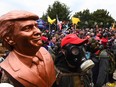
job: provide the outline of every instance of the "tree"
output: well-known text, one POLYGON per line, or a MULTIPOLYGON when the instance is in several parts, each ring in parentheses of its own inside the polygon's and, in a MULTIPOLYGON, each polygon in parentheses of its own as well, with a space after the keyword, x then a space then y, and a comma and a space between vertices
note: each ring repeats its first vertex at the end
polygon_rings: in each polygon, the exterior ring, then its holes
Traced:
POLYGON ((81 21, 79 25, 80 28, 86 27, 90 27, 88 28, 93 27, 96 25, 94 24, 98 24, 99 27, 110 27, 115 20, 111 17, 111 14, 110 16, 108 11, 103 9, 99 9, 95 11, 92 13, 90 13, 88 9, 84 10, 79 12, 77 12, 72 16, 79 17, 81 21))
POLYGON ((79 27, 83 28, 82 27, 84 28, 85 27, 89 27, 91 24, 91 14, 89 10, 90 9, 87 9, 79 12, 77 12, 72 16, 79 18, 81 22, 79 23, 79 27))
POLYGON ((99 26, 104 27, 108 26, 108 23, 110 27, 115 20, 111 17, 112 16, 108 14, 110 13, 106 10, 102 9, 99 9, 95 11, 92 13, 92 16, 93 20, 97 22, 99 26))
POLYGON ((47 15, 51 17, 52 19, 56 18, 56 14, 58 17, 58 18, 60 21, 64 21, 65 19, 65 21, 69 20, 71 11, 70 12, 69 7, 68 7, 63 3, 58 2, 60 1, 56 1, 52 4, 54 5, 49 5, 48 10, 47 8, 47 13, 45 14, 43 14, 42 19, 46 21, 47 21, 47 15))

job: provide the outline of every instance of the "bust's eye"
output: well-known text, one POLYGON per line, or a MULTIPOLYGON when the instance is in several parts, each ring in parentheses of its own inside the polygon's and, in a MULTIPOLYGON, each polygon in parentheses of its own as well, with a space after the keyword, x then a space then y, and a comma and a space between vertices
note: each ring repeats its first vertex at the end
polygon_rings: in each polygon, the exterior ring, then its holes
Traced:
POLYGON ((24 27, 23 26, 22 31, 28 31, 32 30, 34 26, 32 25, 28 25, 24 27))

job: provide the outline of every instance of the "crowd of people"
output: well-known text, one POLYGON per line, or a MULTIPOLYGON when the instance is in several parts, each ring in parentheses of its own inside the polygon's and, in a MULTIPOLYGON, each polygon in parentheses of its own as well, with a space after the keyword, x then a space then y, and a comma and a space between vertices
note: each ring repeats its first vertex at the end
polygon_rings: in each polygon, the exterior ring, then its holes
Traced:
POLYGON ((1 84, 4 83, 8 83, 15 87, 104 87, 114 87, 116 86, 115 82, 116 78, 115 72, 116 66, 116 30, 114 30, 107 28, 102 28, 96 27, 92 28, 76 29, 72 26, 71 25, 67 28, 69 29, 47 30, 40 30, 38 27, 37 21, 39 17, 37 15, 30 12, 25 11, 21 11, 15 10, 17 11, 12 11, 5 14, 0 17, 0 38, 2 41, 3 46, 7 48, 8 50, 5 56, 3 56, 0 65, 0 80, 1 84))
MULTIPOLYGON (((85 56, 86 54, 87 59, 91 59, 94 63, 95 64, 93 68, 91 69, 92 71, 92 79, 94 86, 95 87, 101 87, 105 84, 109 82, 114 84, 115 80, 113 77, 113 74, 116 68, 116 31, 112 29, 106 28, 100 28, 96 27, 94 28, 76 29, 72 27, 71 27, 64 32, 64 30, 56 31, 49 32, 49 33, 45 31, 43 34, 43 37, 46 38, 46 41, 43 38, 43 42, 45 41, 45 49, 47 46, 47 50, 52 54, 56 64, 54 65, 57 66, 57 60, 59 64, 61 61, 60 67, 62 66, 63 69, 62 63, 63 65, 63 60, 62 56, 60 59, 59 56, 61 55, 62 51, 62 39, 66 36, 70 35, 71 34, 76 34, 79 38, 83 39, 87 39, 87 41, 88 42, 84 43, 84 47, 86 51, 85 56), (52 42, 52 46, 51 44, 52 42)), ((73 42, 73 37, 72 40, 69 41, 69 43, 73 42)), ((62 87, 64 86, 60 86, 58 87, 62 87)), ((69 53, 67 54, 70 54, 70 50, 69 53)), ((70 56, 68 55, 67 55, 68 57, 70 56)), ((70 57, 73 58, 73 57, 74 56, 70 57)), ((69 50, 71 49, 66 49, 69 50)), ((81 52, 80 55, 82 54, 81 52)), ((73 87, 72 85, 71 87, 73 87)))

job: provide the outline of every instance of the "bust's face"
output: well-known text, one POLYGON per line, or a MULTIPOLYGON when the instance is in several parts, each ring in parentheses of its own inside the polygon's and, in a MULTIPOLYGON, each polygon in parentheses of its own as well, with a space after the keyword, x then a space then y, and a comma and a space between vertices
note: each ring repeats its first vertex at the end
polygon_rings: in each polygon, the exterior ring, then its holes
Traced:
POLYGON ((41 36, 41 31, 38 29, 37 22, 33 20, 26 20, 24 21, 17 21, 16 23, 16 27, 14 31, 13 38, 14 42, 15 42, 14 46, 17 51, 19 50, 19 51, 24 49, 25 51, 25 49, 29 50, 32 49, 30 50, 35 49, 41 48, 39 47, 42 45, 41 36))

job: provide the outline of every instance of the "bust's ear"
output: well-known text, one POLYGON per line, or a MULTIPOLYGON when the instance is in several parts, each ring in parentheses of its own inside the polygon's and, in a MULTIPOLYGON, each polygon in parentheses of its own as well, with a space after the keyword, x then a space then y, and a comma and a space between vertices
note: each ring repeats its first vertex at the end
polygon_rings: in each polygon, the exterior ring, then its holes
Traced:
POLYGON ((12 45, 16 44, 15 43, 11 37, 7 36, 6 35, 4 39, 8 44, 12 45))

